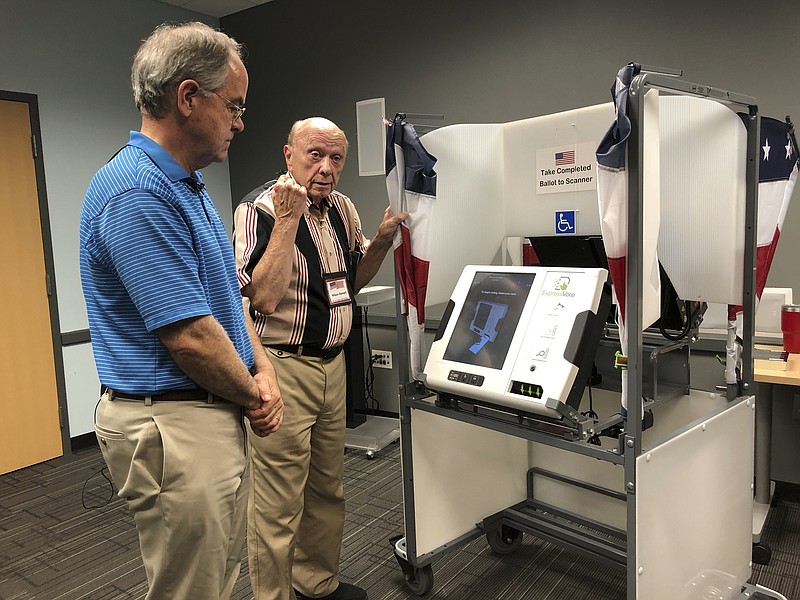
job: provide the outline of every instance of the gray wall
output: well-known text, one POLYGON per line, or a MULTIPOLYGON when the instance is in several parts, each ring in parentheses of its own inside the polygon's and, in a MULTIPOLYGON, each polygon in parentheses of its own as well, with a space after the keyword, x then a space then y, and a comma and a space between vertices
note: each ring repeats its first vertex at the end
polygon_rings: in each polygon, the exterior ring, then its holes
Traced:
MULTIPOLYGON (((351 157, 338 188, 356 201, 367 233, 373 232, 388 201, 382 177, 358 177, 356 148, 355 101, 385 96, 387 117, 397 112, 442 113, 446 123, 505 122, 609 101, 609 89, 618 69, 628 62, 684 69, 684 79, 757 97, 762 114, 782 118, 789 113, 800 123, 800 88, 796 55, 800 2, 770 2, 759 6, 740 0, 646 2, 627 0, 612 3, 583 0, 562 3, 536 0, 499 0, 495 2, 408 0, 402 2, 294 0, 277 0, 221 19, 223 27, 249 48, 250 89, 248 95, 247 129, 231 152, 231 185, 234 200, 273 175, 283 164, 281 148, 293 120, 318 113, 330 117, 347 132, 352 144, 351 157)), ((800 203, 797 192, 767 285, 791 287, 800 295, 800 272, 793 257, 800 255, 800 203)), ((375 283, 393 284, 391 269, 385 264, 375 283)))
MULTIPOLYGON (((402 2, 294 0, 274 1, 221 19, 222 27, 248 47, 251 82, 247 100, 246 130, 231 151, 231 185, 234 202, 283 167, 281 149, 292 121, 318 113, 334 120, 346 131, 351 142, 351 156, 338 188, 356 201, 367 233, 373 232, 388 201, 382 176, 358 177, 355 102, 385 96, 387 117, 399 112, 444 113, 445 121, 419 121, 428 124, 506 122, 610 101, 609 89, 619 68, 630 61, 683 70, 686 80, 756 97, 762 114, 782 118, 789 113, 800 123, 800 88, 796 60, 800 2, 772 2, 756 9, 752 2, 723 0, 653 2, 577 0, 561 3, 536 0, 499 0, 495 2, 408 0, 402 2)), ((769 279, 769 286, 792 287, 800 299, 800 274, 795 257, 800 255, 800 192, 796 191, 769 279)), ((383 410, 397 411, 397 371, 375 370, 375 391, 383 410)), ((372 348, 396 351, 396 340, 391 326, 370 326, 372 348)), ((724 378, 714 360, 697 366, 692 375, 706 375, 700 385, 710 390, 724 378)), ((394 285, 390 261, 386 261, 374 283, 394 285)), ((454 236, 453 245, 468 243, 454 236)))
MULTIPOLYGON (((163 21, 202 20, 216 27, 219 20, 153 0, 73 0, 69 1, 35 0, 1 0, 0 7, 0 89, 35 94, 38 99, 49 211, 50 215, 61 333, 85 330, 88 326, 79 277, 78 244, 78 223, 82 200, 91 176, 128 140, 128 130, 140 128, 140 118, 133 103, 129 79, 131 60, 141 40, 163 21)), ((97 400, 98 382, 90 347, 87 343, 67 347, 63 349, 70 433, 73 437, 93 431, 93 410, 97 400)), ((227 164, 213 166, 204 171, 209 190, 226 222, 231 224, 230 189, 227 164)))

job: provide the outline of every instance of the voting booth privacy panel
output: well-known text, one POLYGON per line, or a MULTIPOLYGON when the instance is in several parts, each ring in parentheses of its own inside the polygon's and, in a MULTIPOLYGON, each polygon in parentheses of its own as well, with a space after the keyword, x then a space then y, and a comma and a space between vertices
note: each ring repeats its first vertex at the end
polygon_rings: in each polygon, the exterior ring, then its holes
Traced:
MULTIPOLYGON (((609 103, 504 124, 447 126, 431 132, 421 138, 427 150, 437 157, 438 189, 431 219, 432 256, 428 290, 428 305, 446 303, 464 264, 492 264, 505 237, 554 236, 564 234, 558 227, 559 214, 574 213, 574 230, 568 233, 579 235, 600 234, 595 149, 614 118, 613 104, 609 103), (463 241, 453 253, 453 232, 463 241)), ((646 246, 654 253, 654 243, 680 297, 727 304, 741 302, 744 231, 744 182, 746 130, 737 114, 728 107, 709 99, 655 94, 648 98, 646 172, 647 201, 655 210, 647 212, 645 224, 646 246)), ((659 310, 652 283, 650 299, 657 303, 646 308, 648 315, 656 315, 645 326, 652 324, 659 310)), ((650 260, 646 281, 658 279, 650 260)))
MULTIPOLYGON (((721 600, 740 598, 749 575, 751 554, 754 397, 744 394, 732 400, 690 389, 670 402, 650 402, 655 424, 642 432, 642 407, 633 402, 628 420, 620 419, 619 395, 594 390, 595 407, 609 414, 588 418, 585 405, 569 397, 586 382, 569 350, 600 319, 607 272, 600 267, 503 267, 500 250, 507 237, 600 234, 595 149, 615 117, 614 104, 605 104, 505 124, 448 126, 421 137, 426 150, 437 157, 438 188, 430 224, 431 257, 427 305, 448 304, 425 366, 423 381, 408 381, 401 368, 401 423, 406 535, 394 540, 394 550, 413 592, 423 595, 433 587, 432 563, 441 555, 484 533, 495 552, 512 552, 525 531, 627 570, 627 599, 704 598, 713 589, 721 600), (601 430, 616 432, 616 437, 600 437, 601 430)), ((746 306, 752 301, 752 282, 744 275, 752 265, 755 180, 752 165, 758 121, 754 100, 733 94, 716 98, 716 90, 648 75, 637 78, 632 89, 632 137, 621 190, 628 209, 626 227, 628 309, 631 320, 629 368, 634 397, 641 397, 640 332, 660 316, 657 261, 661 259, 681 298, 746 306), (735 113, 749 110, 749 123, 735 113)))

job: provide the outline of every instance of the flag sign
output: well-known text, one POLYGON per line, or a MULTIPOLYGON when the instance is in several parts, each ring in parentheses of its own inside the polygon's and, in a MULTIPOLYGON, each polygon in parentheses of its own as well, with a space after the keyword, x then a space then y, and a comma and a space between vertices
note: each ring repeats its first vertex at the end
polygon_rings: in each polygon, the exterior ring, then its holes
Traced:
POLYGON ((595 145, 591 143, 579 143, 565 146, 550 148, 537 149, 536 162, 537 183, 536 194, 583 191, 594 191, 596 187, 595 145))
POLYGON ((567 165, 575 163, 575 153, 574 150, 555 152, 555 165, 567 165))

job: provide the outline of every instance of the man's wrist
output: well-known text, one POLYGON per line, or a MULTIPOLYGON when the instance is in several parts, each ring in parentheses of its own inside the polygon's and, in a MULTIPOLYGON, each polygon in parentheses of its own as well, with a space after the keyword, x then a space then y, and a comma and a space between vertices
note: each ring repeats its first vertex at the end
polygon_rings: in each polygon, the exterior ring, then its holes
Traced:
POLYGON ((373 248, 373 247, 377 250, 385 250, 389 248, 392 244, 393 240, 393 236, 389 236, 385 238, 377 236, 371 241, 369 248, 373 248))
POLYGON ((261 392, 257 382, 253 376, 250 380, 251 384, 250 388, 250 394, 248 394, 249 399, 245 405, 244 403, 245 408, 252 410, 256 409, 260 407, 262 403, 261 392))

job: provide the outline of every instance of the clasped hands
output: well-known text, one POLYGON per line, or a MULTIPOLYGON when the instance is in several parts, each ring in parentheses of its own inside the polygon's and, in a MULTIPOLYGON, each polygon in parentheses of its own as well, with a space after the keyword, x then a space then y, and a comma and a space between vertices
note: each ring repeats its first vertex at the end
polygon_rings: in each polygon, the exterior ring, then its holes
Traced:
POLYGON ((261 373, 257 373, 254 378, 258 386, 261 399, 261 405, 253 409, 245 409, 244 413, 250 422, 251 429, 258 437, 264 437, 278 430, 283 421, 284 415, 284 404, 277 383, 273 378, 261 373))

